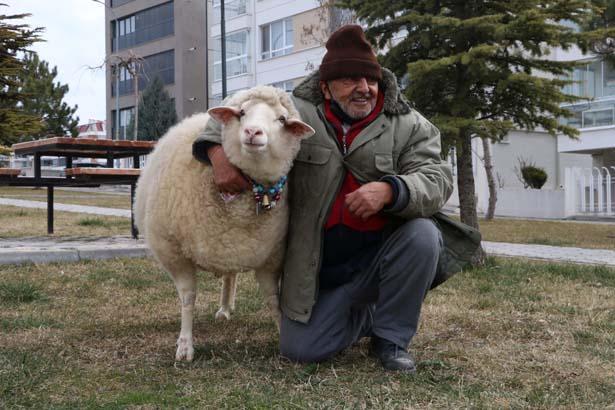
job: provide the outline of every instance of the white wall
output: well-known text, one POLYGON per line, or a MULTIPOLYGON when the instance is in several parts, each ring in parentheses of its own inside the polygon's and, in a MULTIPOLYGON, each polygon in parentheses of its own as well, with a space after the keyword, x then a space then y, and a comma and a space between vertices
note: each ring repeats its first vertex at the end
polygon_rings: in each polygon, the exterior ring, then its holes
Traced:
POLYGON ((499 189, 497 194, 498 198, 496 209, 496 216, 506 216, 536 218, 553 219, 561 219, 565 217, 565 194, 564 190, 508 189, 499 189))

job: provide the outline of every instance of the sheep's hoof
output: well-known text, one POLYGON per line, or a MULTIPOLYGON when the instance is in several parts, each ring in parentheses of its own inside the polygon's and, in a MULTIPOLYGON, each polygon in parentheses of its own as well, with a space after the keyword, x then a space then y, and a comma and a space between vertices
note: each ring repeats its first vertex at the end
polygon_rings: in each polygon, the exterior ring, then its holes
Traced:
POLYGON ((193 346, 192 341, 184 337, 180 337, 177 342, 177 348, 175 360, 180 361, 185 360, 183 361, 191 362, 194 357, 194 350, 193 346))
POLYGON ((230 312, 227 310, 223 308, 220 308, 216 313, 215 315, 215 319, 218 320, 230 320, 230 312))

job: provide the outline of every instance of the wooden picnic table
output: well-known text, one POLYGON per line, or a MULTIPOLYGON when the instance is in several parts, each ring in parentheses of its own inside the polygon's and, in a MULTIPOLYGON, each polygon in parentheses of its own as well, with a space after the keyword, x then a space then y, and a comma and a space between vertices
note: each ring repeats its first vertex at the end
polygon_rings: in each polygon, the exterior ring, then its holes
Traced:
POLYGON ((12 149, 16 155, 34 155, 34 176, 17 176, 14 170, 4 172, 0 172, 0 185, 43 187, 47 187, 47 195, 48 233, 53 234, 53 201, 54 187, 58 186, 71 187, 88 187, 104 185, 131 185, 131 212, 132 234, 136 239, 137 233, 134 223, 134 216, 132 212, 136 183, 140 173, 140 156, 149 154, 155 146, 155 142, 61 137, 55 137, 33 141, 13 144, 12 149), (44 156, 66 157, 65 177, 43 177, 41 170, 41 159, 44 156), (105 158, 107 167, 101 168, 72 167, 74 158, 105 158), (131 158, 135 168, 129 169, 113 168, 114 160, 120 158, 131 158))

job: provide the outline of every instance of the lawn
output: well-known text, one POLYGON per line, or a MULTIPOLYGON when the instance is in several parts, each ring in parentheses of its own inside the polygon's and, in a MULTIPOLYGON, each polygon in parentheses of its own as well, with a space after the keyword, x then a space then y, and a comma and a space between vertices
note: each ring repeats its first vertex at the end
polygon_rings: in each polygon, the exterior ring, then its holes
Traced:
MULTIPOLYGON (((77 213, 54 211, 54 236, 58 237, 75 236, 99 236, 130 235, 130 218, 103 216, 77 213)), ((47 213, 46 209, 25 208, 0 205, 0 239, 7 238, 38 236, 47 236, 47 213)))
POLYGON ((487 241, 564 246, 604 249, 615 249, 615 223, 591 223, 576 221, 553 221, 514 219, 504 219, 498 218, 491 221, 480 220, 479 224, 483 239, 487 241))
MULTIPOLYGON (((69 190, 56 188, 54 191, 54 202, 57 203, 81 205, 125 209, 130 209, 130 193, 102 193, 87 191, 83 191, 69 190)), ((0 188, 0 197, 4 198, 47 202, 47 189, 38 189, 18 187, 10 187, 4 186, 0 188)))
POLYGON ((604 268, 490 259, 486 268, 459 274, 427 296, 421 327, 412 347, 418 363, 418 375, 409 376, 387 373, 367 353, 367 340, 330 361, 315 365, 295 365, 277 355, 277 332, 249 274, 240 278, 237 310, 231 322, 214 322, 219 282, 208 274, 200 275, 195 324, 196 356, 193 364, 174 363, 175 342, 179 329, 179 307, 171 280, 149 258, 46 265, 0 266, 0 407, 57 408, 400 408, 604 408, 615 404, 615 271, 604 268))

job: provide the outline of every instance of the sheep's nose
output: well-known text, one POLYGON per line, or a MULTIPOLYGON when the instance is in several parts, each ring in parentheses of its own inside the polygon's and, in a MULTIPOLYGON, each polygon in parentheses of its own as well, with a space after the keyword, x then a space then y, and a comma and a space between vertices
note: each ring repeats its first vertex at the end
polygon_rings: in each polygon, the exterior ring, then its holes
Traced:
POLYGON ((263 133, 262 129, 261 129, 257 127, 248 127, 244 129, 245 134, 249 137, 252 138, 262 135, 263 133))

